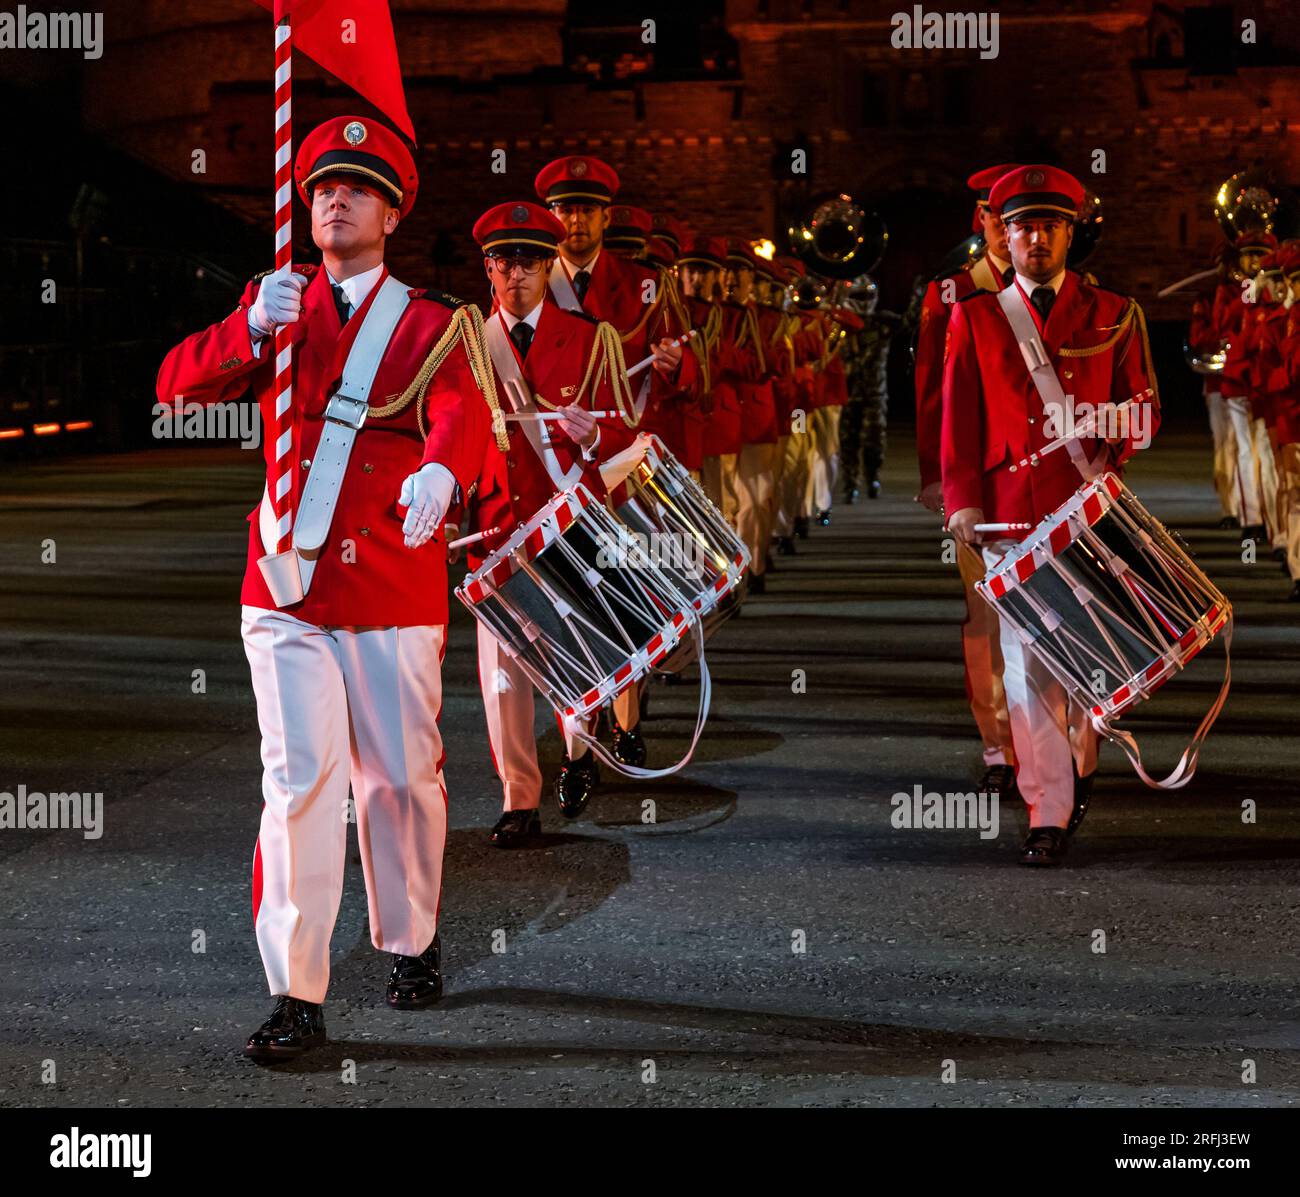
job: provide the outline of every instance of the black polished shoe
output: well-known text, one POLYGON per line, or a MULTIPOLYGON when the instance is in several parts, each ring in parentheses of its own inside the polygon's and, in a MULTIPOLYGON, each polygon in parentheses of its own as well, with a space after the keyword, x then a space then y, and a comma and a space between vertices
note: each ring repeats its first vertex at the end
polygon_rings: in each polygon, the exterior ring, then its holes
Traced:
POLYGON ((797 552, 793 536, 783 536, 778 539, 778 553, 783 556, 789 556, 796 555, 797 552))
POLYGON ((582 757, 572 760, 566 755, 561 769, 554 781, 554 793, 562 813, 568 818, 577 818, 586 807, 600 779, 599 769, 593 753, 589 749, 582 757))
POLYGON ((246 1056, 260 1063, 272 1063, 296 1058, 308 1050, 326 1042, 326 1033, 322 1005, 283 995, 277 997, 272 1014, 248 1040, 244 1050, 246 1056))
POLYGON ((512 848, 541 837, 540 811, 536 808, 505 811, 499 819, 490 833, 489 842, 499 848, 512 848))
POLYGON ((807 517, 801 516, 795 518, 793 522, 793 530, 795 535, 802 539, 807 539, 809 535, 809 521, 807 517))
POLYGON ((857 502, 861 495, 861 491, 855 482, 850 482, 845 484, 842 493, 843 502, 847 505, 852 505, 857 502))
POLYGON ((440 937, 436 932, 433 940, 427 949, 418 956, 395 955, 393 967, 386 988, 387 1003, 393 1009, 418 1009, 437 1002, 442 995, 443 987, 441 968, 440 937))
POLYGON ((1023 844, 1020 859, 1022 865, 1037 867, 1048 867, 1060 865, 1066 856, 1068 845, 1067 832, 1065 828, 1049 827, 1039 827, 1031 830, 1023 844))
POLYGON ((817 522, 821 527, 829 526, 831 519, 831 509, 825 509, 817 513, 817 522))
POLYGON ((1095 772, 1083 778, 1076 776, 1074 780, 1074 786, 1073 809, 1066 829, 1067 835, 1072 836, 1084 820, 1089 807, 1092 795, 1095 772))
POLYGON ((613 729, 612 750, 614 756, 623 764, 634 767, 644 767, 647 757, 647 748, 638 728, 624 729, 615 720, 611 719, 613 729))
POLYGON ((766 589, 765 574, 751 574, 749 578, 748 594, 753 595, 760 595, 765 594, 766 589))
POLYGON ((1266 535, 1266 527, 1262 524, 1244 526, 1241 530, 1242 539, 1252 539, 1258 541, 1263 540, 1266 535))
POLYGON ((873 476, 869 479, 867 491, 868 498, 872 500, 878 499, 881 492, 881 483, 879 478, 873 476))
POLYGON ((1219 522, 1217 526, 1219 530, 1237 530, 1240 526, 1238 519, 1236 517, 1225 515, 1219 522))
POLYGON ((1288 596, 1287 601, 1294 602, 1300 602, 1300 580, 1297 580, 1294 584, 1292 589, 1288 596))
POLYGON ((1016 787, 1016 781, 1014 767, 1004 764, 995 764, 987 766, 980 780, 979 787, 979 792, 989 794, 997 794, 1001 797, 1010 797, 1014 794, 1016 787))

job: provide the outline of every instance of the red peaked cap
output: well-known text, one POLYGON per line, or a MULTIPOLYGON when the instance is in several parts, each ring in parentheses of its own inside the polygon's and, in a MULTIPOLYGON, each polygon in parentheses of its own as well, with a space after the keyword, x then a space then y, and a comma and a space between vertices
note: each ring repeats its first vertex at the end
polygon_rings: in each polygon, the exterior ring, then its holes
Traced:
POLYGON ((727 264, 756 271, 760 269, 760 260, 748 240, 730 236, 727 240, 727 249, 726 256, 727 264))
POLYGON ((1060 216, 1074 221, 1085 198, 1083 187, 1073 176, 1059 168, 1042 163, 1015 168, 996 181, 991 190, 988 202, 992 210, 1005 221, 1038 216, 1060 216))
POLYGON ((788 255, 780 255, 773 259, 773 265, 787 276, 794 276, 800 278, 806 277, 807 269, 803 262, 798 259, 788 255))
POLYGON ((310 205, 315 181, 334 172, 355 176, 382 190, 404 218, 415 202, 419 182, 413 154, 397 133, 375 119, 341 115, 318 126, 303 139, 295 160, 294 175, 301 198, 310 205))
POLYGON ((699 265, 709 268, 720 268, 724 265, 727 255, 727 240, 722 237, 701 236, 697 235, 682 252, 678 260, 679 265, 692 264, 699 265))
POLYGON ((620 185, 618 176, 614 169, 600 159, 585 155, 575 155, 553 160, 541 169, 535 179, 535 189, 539 198, 548 205, 560 203, 592 203, 608 205, 617 193, 620 185))
POLYGON ((653 236, 669 243, 673 248, 675 253, 678 253, 691 242, 692 234, 690 228, 682 221, 670 215, 662 214, 653 217, 651 232, 653 236))
POLYGON ((486 255, 508 250, 540 257, 555 256, 559 242, 566 237, 565 227, 543 206, 531 201, 514 201, 496 205, 483 214, 473 226, 472 236, 486 255))
POLYGON ((677 260, 677 250, 667 238, 651 236, 646 242, 643 254, 643 260, 646 264, 667 269, 672 267, 677 260))
POLYGON ((1234 246, 1238 253, 1249 251, 1266 252, 1276 249, 1278 245, 1277 239, 1273 234, 1257 230, 1248 230, 1237 237, 1234 246))
POLYGON ((972 231, 979 232, 982 226, 979 217, 979 208, 987 206, 992 187, 1002 176, 1018 168, 1019 164, 1007 163, 986 168, 969 175, 965 185, 976 193, 976 205, 972 218, 972 231))
POLYGON ((613 250, 628 249, 638 251, 643 249, 652 229, 653 221, 650 213, 643 209, 628 205, 617 204, 610 207, 610 221, 603 238, 603 243, 613 250))

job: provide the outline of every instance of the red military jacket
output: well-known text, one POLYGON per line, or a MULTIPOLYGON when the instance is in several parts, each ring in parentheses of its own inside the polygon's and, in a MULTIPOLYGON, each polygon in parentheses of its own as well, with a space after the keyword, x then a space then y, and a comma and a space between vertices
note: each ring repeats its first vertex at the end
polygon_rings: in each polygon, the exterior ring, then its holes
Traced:
MULTIPOLYGON (((1034 386, 1013 331, 994 293, 979 293, 956 305, 951 317, 944 379, 941 454, 944 507, 949 516, 964 508, 981 508, 988 522, 1027 522, 1034 526, 1061 505, 1084 481, 1065 447, 1033 466, 1011 471, 1011 467, 1049 443, 1042 400, 1034 386)), ((1080 406, 1124 401, 1155 385, 1138 309, 1126 297, 1088 283, 1068 270, 1041 336, 1064 391, 1080 406), (1089 356, 1063 356, 1060 351, 1093 348, 1110 342, 1109 348, 1089 356)), ((1128 439, 1112 447, 1100 438, 1086 437, 1081 442, 1091 461, 1105 454, 1108 467, 1116 470, 1139 447, 1137 433, 1153 438, 1159 423, 1158 398, 1152 397, 1144 426, 1131 425, 1128 439)))
MULTIPOLYGON (((470 566, 475 569, 516 527, 536 514, 558 491, 521 423, 507 422, 510 448, 505 454, 488 437, 477 470, 476 486, 468 507, 467 526, 460 530, 466 535, 498 526, 502 532, 468 547, 470 566)), ((599 323, 588 316, 562 309, 548 297, 543 305, 529 350, 521 363, 522 374, 536 395, 557 407, 571 404, 586 374, 599 323)), ((632 445, 636 433, 619 417, 599 420, 600 432, 596 463, 584 463, 580 447, 570 440, 554 421, 548 426, 558 465, 566 472, 577 463, 583 467, 580 480, 599 501, 606 496, 598 465, 632 445)), ((580 402, 589 410, 615 410, 615 398, 607 380, 595 388, 588 387, 580 402)), ((508 400, 502 399, 503 410, 509 410, 508 400)))
POLYGON ((846 308, 838 307, 823 314, 827 330, 827 344, 822 375, 824 379, 821 406, 843 406, 848 400, 847 379, 842 353, 844 338, 841 330, 860 331, 865 325, 857 314, 846 308))
MULTIPOLYGON (((490 430, 491 413, 470 372, 462 347, 457 346, 436 373, 425 397, 386 418, 369 416, 356 436, 329 531, 305 599, 283 609, 311 624, 345 626, 400 626, 444 624, 448 618, 446 551, 439 536, 412 550, 403 544, 404 511, 397 504, 403 479, 427 463, 445 466, 464 489, 474 480, 490 430), (422 414, 428 433, 420 433, 417 410, 422 414)), ((339 380, 355 335, 388 272, 375 284, 364 302, 341 329, 326 271, 316 265, 294 265, 294 272, 308 276, 300 319, 291 326, 293 347, 292 496, 295 513, 322 433, 324 409, 339 380)), ((265 338, 255 358, 246 318, 261 283, 249 282, 233 314, 184 340, 166 355, 157 378, 157 399, 168 406, 178 397, 206 404, 235 400, 251 386, 267 430, 274 424, 274 340, 265 338)), ((416 289, 396 327, 374 381, 368 402, 379 407, 401 396, 452 319, 454 308, 416 289)), ((240 602, 274 610, 275 606, 256 562, 276 546, 262 546, 256 505, 249 516, 249 548, 240 602)), ((273 465, 274 447, 270 434, 262 437, 268 471, 273 465)))
POLYGON ((768 306, 760 310, 760 324, 765 330, 766 337, 764 350, 771 374, 775 427, 778 438, 789 435, 791 415, 794 408, 799 406, 797 373, 798 365, 794 343, 797 321, 776 306, 768 306))
POLYGON ((1272 427, 1276 425, 1287 388, 1277 388, 1278 369, 1282 364, 1282 344, 1287 334, 1289 313, 1284 303, 1269 299, 1259 301, 1254 317, 1253 352, 1250 363, 1250 393, 1252 416, 1263 419, 1272 427))
POLYGON ((1236 288, 1225 293, 1221 310, 1219 326, 1229 344, 1221 377, 1223 395, 1230 398, 1249 396, 1250 385, 1253 327, 1252 313, 1256 310, 1256 304, 1245 302, 1239 283, 1236 288))
POLYGON ((1274 431, 1279 444, 1300 443, 1300 304, 1293 304, 1289 310, 1283 333, 1278 344, 1277 362, 1269 377, 1268 388, 1274 398, 1274 431))
POLYGON ((923 298, 915 349, 914 379, 916 403, 916 439, 922 489, 941 480, 940 454, 943 402, 943 376, 946 335, 951 312, 956 303, 977 291, 999 292, 1003 284, 992 263, 985 257, 953 274, 930 281, 923 298), (944 302, 950 290, 951 300, 944 302))
POLYGON ((771 343, 776 330, 782 322, 780 313, 751 299, 745 306, 748 310, 750 335, 745 338, 746 347, 753 341, 753 364, 758 372, 757 379, 743 380, 738 387, 742 406, 742 435, 744 444, 775 444, 779 436, 778 410, 774 387, 777 362, 773 355, 771 343))
POLYGON ((741 385, 758 383, 762 376, 760 362, 747 321, 747 307, 724 299, 721 303, 722 323, 711 361, 712 409, 704 435, 703 454, 708 457, 738 454, 745 440, 741 385))
MULTIPOLYGON (((706 378, 700 367, 702 361, 707 362, 708 349, 703 339, 704 328, 700 325, 696 336, 683 350, 683 364, 672 381, 655 371, 649 400, 642 414, 640 426, 645 432, 657 435, 686 468, 699 470, 702 459, 701 449, 704 417, 699 409, 706 378)), ((665 304, 664 318, 647 338, 646 354, 650 344, 666 334, 675 337, 696 326, 692 300, 675 294, 671 301, 665 304)), ((660 270, 658 283, 660 296, 667 296, 669 288, 675 288, 675 282, 667 272, 660 270)), ((631 379, 634 393, 638 393, 642 381, 640 377, 631 379)), ((629 366, 636 351, 629 352, 624 345, 629 366)), ((709 309, 705 306, 699 317, 706 320, 709 309)))

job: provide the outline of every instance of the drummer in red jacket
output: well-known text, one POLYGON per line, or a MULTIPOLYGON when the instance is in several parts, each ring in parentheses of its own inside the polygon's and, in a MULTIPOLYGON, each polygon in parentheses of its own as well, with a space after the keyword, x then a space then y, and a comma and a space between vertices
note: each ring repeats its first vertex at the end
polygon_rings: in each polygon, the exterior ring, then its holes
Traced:
POLYGON ((248 555, 242 590, 242 629, 262 734, 263 810, 253 865, 253 912, 257 939, 275 1009, 244 1050, 258 1062, 289 1058, 323 1042, 330 939, 343 887, 351 784, 374 946, 396 956, 386 992, 390 1006, 426 1006, 441 994, 438 918, 447 803, 438 715, 441 704, 440 666, 448 622, 446 550, 436 532, 457 487, 470 487, 483 456, 491 414, 465 360, 453 301, 396 283, 383 263, 386 241, 413 206, 418 183, 413 157, 398 136, 369 118, 337 117, 311 132, 300 147, 293 173, 324 263, 293 266, 248 284, 231 316, 182 342, 167 355, 157 379, 158 399, 214 403, 236 399, 251 386, 268 430, 276 423, 275 328, 292 328, 293 364, 288 451, 264 437, 271 493, 287 482, 296 539, 315 522, 320 548, 282 555, 300 589, 275 601, 258 561, 277 552, 277 518, 268 497, 250 516, 248 555), (427 388, 410 385, 435 348, 443 357, 427 388))
MULTIPOLYGON (((558 493, 581 483, 599 499, 606 497, 598 465, 629 447, 635 438, 626 377, 617 391, 611 383, 613 328, 583 314, 563 309, 548 293, 547 281, 565 228, 540 204, 523 201, 497 205, 480 217, 473 230, 493 293, 493 311, 483 329, 503 411, 514 411, 510 379, 521 382, 528 412, 555 408, 564 414, 560 421, 510 421, 508 450, 490 441, 461 528, 469 535, 495 527, 502 531, 470 548, 469 565, 476 570, 490 553, 558 493), (617 412, 613 417, 597 419, 591 411, 617 412), (600 381, 584 390, 588 374, 600 381)), ((541 772, 537 760, 532 682, 481 622, 478 626, 479 672, 493 760, 504 787, 504 812, 491 833, 492 844, 511 848, 540 835, 541 772)), ((573 819, 583 811, 600 777, 593 753, 576 736, 566 735, 566 754, 553 788, 562 813, 573 819)))
MULTIPOLYGON (((1086 477, 1119 466, 1154 436, 1160 417, 1143 314, 1133 300, 1087 283, 1064 265, 1084 189, 1069 173, 1051 166, 1029 165, 1005 175, 993 188, 989 202, 1007 225, 1015 279, 999 294, 977 293, 956 305, 951 318, 944 376, 941 451, 943 494, 949 527, 965 544, 982 544, 990 568, 1019 537, 976 532, 982 522, 1038 524, 1072 495, 1086 477), (1080 437, 1031 468, 1011 468, 1093 411, 1104 412, 1102 436, 1080 437), (1053 367, 1034 382, 1025 355, 1036 351, 1053 367), (1153 394, 1119 418, 1110 407, 1148 390, 1153 394)), ((1067 850, 1067 838, 1085 814, 1096 757, 1096 738, 1083 711, 1004 620, 1001 629, 1005 684, 1017 765, 1017 785, 1029 808, 1031 827, 1020 860, 1029 865, 1059 865, 1067 850)))

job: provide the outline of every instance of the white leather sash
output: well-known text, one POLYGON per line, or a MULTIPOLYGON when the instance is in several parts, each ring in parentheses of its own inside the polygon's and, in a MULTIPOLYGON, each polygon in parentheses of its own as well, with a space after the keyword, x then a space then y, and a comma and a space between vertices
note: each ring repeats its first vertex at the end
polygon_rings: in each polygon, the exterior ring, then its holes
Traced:
POLYGON ((584 308, 574 289, 562 256, 557 254, 549 275, 549 287, 556 302, 563 310, 583 312, 584 308))
MULTIPOLYGON (((1074 427, 1074 396, 1066 394, 1056 374, 1022 290, 1014 282, 998 292, 996 297, 1018 343, 1032 382, 1043 404, 1045 416, 1051 421, 1054 411, 1062 424, 1057 435, 1064 435, 1074 427)), ((1067 451, 1085 481, 1091 481, 1107 468, 1107 454, 1099 454, 1096 461, 1091 461, 1079 438, 1071 436, 1066 443, 1067 451)))
MULTIPOLYGON (((531 386, 524 377, 499 309, 485 324, 484 333, 495 372, 514 412, 537 412, 531 386)), ((582 462, 576 461, 567 472, 561 466, 553 447, 547 421, 529 419, 518 421, 537 456, 541 461, 557 492, 571 488, 581 480, 583 473, 582 462)))
MULTIPOLYGON (((295 518, 292 543, 303 597, 308 592, 317 559, 327 537, 355 439, 366 418, 369 397, 376 375, 397 325, 410 302, 409 288, 389 274, 383 280, 360 325, 345 363, 339 387, 326 407, 322 432, 295 518)), ((275 544, 275 518, 268 491, 265 487, 258 520, 264 551, 273 555, 275 544)))

